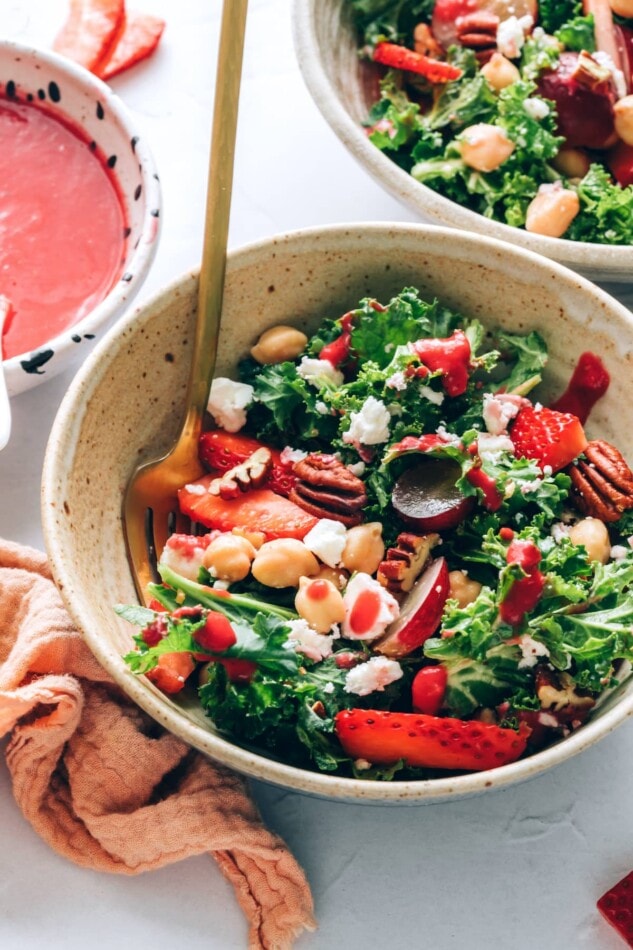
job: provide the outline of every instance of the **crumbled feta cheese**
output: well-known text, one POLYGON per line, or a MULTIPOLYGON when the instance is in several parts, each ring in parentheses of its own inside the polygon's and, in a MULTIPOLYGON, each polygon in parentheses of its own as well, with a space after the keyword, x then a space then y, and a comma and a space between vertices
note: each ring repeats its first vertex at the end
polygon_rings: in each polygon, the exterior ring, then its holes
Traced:
POLYGON ((620 560, 626 557, 629 552, 629 549, 622 545, 613 545, 610 550, 610 558, 616 560, 620 560))
POLYGON ((385 383, 386 387, 395 389, 398 391, 403 391, 407 389, 407 384, 404 372, 398 371, 387 379, 385 383))
POLYGON ((326 415, 330 413, 330 410, 326 403, 318 399, 315 404, 315 409, 318 413, 322 415, 326 415))
POLYGON ((560 522, 555 522, 550 529, 550 534, 556 543, 559 544, 564 538, 569 536, 570 526, 560 522))
POLYGON ((208 493, 208 489, 205 485, 198 483, 193 483, 185 486, 185 491, 191 494, 196 495, 204 495, 208 493))
POLYGON ((513 59, 518 57, 525 42, 525 34, 533 25, 533 19, 529 14, 518 19, 514 14, 499 24, 496 37, 498 51, 508 58, 513 59))
POLYGON ((313 528, 305 536, 302 543, 322 561, 330 567, 336 567, 340 562, 346 542, 347 530, 341 522, 330 519, 324 518, 319 520, 313 528))
POLYGON ((526 496, 527 495, 535 492, 539 489, 543 482, 542 479, 537 477, 530 482, 526 482, 522 484, 520 490, 522 495, 526 496))
POLYGON ((358 771, 366 771, 372 768, 372 763, 365 759, 360 758, 355 760, 354 760, 353 764, 357 772, 358 771))
POLYGON ((364 473, 366 468, 366 464, 362 461, 347 466, 348 470, 358 477, 361 477, 364 473))
POLYGON ((280 453, 280 460, 283 465, 291 465, 307 457, 308 453, 302 450, 293 448, 287 445, 280 453))
POLYGON ((389 437, 389 429, 390 415, 384 403, 370 395, 365 401, 359 412, 351 412, 351 424, 349 430, 343 434, 343 441, 349 443, 358 443, 366 445, 373 445, 386 442, 389 437))
POLYGON ((327 694, 331 694, 334 693, 335 689, 335 685, 332 681, 328 682, 323 686, 322 691, 327 694))
POLYGON ((618 98, 624 98, 627 94, 627 84, 623 73, 615 64, 609 53, 599 50, 592 54, 593 59, 611 72, 617 95, 618 98))
POLYGON ((203 563, 203 558, 211 537, 210 535, 198 537, 192 535, 172 534, 167 541, 160 557, 160 564, 167 567, 176 573, 192 581, 197 581, 199 571, 203 563))
POLYGON ((441 423, 436 430, 436 434, 448 445, 453 445, 459 447, 462 445, 460 437, 453 433, 449 432, 446 428, 444 423, 441 423))
POLYGON ((543 466, 543 473, 546 477, 550 477, 553 473, 553 469, 551 465, 547 465, 543 466))
POLYGON ((318 389, 329 383, 338 386, 342 385, 344 378, 343 373, 337 369, 330 361, 310 358, 303 357, 297 369, 297 374, 314 387, 318 389))
POLYGON ((494 394, 486 393, 483 399, 483 418, 486 429, 491 435, 501 435, 506 432, 509 422, 516 417, 522 406, 529 403, 525 398, 514 394, 494 394))
POLYGON ((254 390, 250 385, 234 381, 224 377, 216 377, 212 383, 207 408, 218 426, 231 433, 239 431, 246 423, 246 409, 252 401, 254 390))
POLYGON ((519 640, 518 644, 523 657, 518 664, 518 669, 527 668, 531 668, 536 665, 539 657, 545 657, 550 655, 547 647, 542 643, 525 634, 519 640))
POLYGON ((514 445, 510 438, 506 435, 495 435, 488 433, 481 433, 478 437, 477 441, 478 453, 481 459, 493 462, 497 460, 503 452, 514 453, 514 445))
POLYGON ((434 390, 431 386, 425 385, 420 385, 419 390, 420 396, 434 405, 440 405, 444 402, 445 396, 444 392, 434 390))
POLYGON ((343 595, 346 612, 342 633, 345 638, 356 640, 374 640, 383 633, 388 625, 399 616, 400 610, 397 600, 375 579, 369 574, 362 572, 357 572, 352 578, 348 584, 343 595), (352 627, 353 618, 358 624, 358 618, 353 616, 356 603, 361 594, 370 608, 375 606, 375 614, 372 618, 368 629, 359 630, 358 625, 352 627))
POLYGON ((550 107, 544 100, 534 97, 530 97, 525 100, 523 104, 525 110, 532 119, 539 121, 547 117, 550 112, 550 107))
POLYGON ((331 656, 334 636, 319 633, 309 626, 306 620, 301 618, 287 622, 291 630, 286 642, 288 646, 303 654, 313 661, 317 662, 331 656))
POLYGON ((373 657, 368 661, 359 665, 348 671, 345 680, 344 688, 346 692, 361 696, 365 696, 375 691, 384 691, 385 686, 403 677, 403 670, 398 662, 381 656, 382 657, 373 657))
POLYGON ((216 590, 228 590, 230 586, 230 582, 223 580, 217 579, 214 581, 213 588, 216 590))
POLYGON ((546 712, 540 712, 538 715, 538 722, 542 725, 553 728, 557 728, 560 724, 556 717, 550 713, 546 712))

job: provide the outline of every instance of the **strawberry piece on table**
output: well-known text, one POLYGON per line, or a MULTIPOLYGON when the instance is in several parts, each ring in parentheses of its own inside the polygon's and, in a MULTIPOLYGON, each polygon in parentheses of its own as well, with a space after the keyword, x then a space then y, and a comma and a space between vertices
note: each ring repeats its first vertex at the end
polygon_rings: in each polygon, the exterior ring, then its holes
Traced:
POLYGON ((633 947, 633 871, 626 876, 600 898, 597 903, 597 908, 610 925, 616 930, 625 941, 629 947, 633 947))
POLYGON ((577 416, 546 408, 538 409, 530 406, 520 410, 510 431, 510 437, 513 443, 516 457, 534 459, 542 469, 549 465, 554 473, 564 468, 583 452, 588 442, 581 423, 577 416))
POLYGON ((339 711, 335 719, 335 731, 344 751, 353 759, 362 758, 376 765, 390 765, 403 759, 408 766, 456 770, 482 771, 499 767, 517 760, 525 749, 530 730, 523 724, 518 732, 491 724, 413 713, 393 713, 380 710, 351 709, 339 711))
POLYGON ((124 28, 110 56, 101 66, 98 73, 101 78, 107 80, 150 56, 158 45, 166 24, 162 18, 150 15, 133 12, 128 12, 125 17, 124 28))
MULTIPOLYGON (((263 447, 263 443, 254 438, 238 434, 228 433, 220 429, 204 432, 199 439, 198 453, 200 460, 207 469, 216 472, 224 472, 247 460, 254 452, 263 447)), ((281 460, 281 453, 276 449, 265 446, 271 453, 273 465, 265 485, 276 493, 287 497, 297 480, 292 471, 292 465, 284 465, 281 460)))
POLYGON ((293 538, 302 539, 316 523, 317 519, 289 500, 269 489, 258 489, 245 492, 240 498, 229 500, 210 494, 206 489, 215 476, 208 475, 181 489, 178 494, 180 508, 183 514, 210 528, 228 531, 238 527, 250 530, 263 532, 269 540, 277 538, 293 538))
POLYGON ((396 44, 383 42, 376 45, 373 56, 374 61, 386 66, 411 72, 424 76, 429 82, 440 84, 459 79, 462 74, 462 70, 448 63, 436 60, 396 44))
POLYGON ((98 75, 102 64, 106 62, 114 49, 123 30, 125 19, 125 7, 124 0, 71 0, 69 16, 54 42, 53 47, 57 52, 73 60, 98 75))

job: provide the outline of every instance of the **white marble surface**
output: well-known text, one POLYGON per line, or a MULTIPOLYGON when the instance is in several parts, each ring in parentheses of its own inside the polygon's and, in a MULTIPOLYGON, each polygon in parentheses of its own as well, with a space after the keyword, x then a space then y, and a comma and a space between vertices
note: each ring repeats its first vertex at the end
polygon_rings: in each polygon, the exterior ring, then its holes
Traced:
MULTIPOLYGON (((594 910, 597 897, 633 867, 633 828, 630 801, 633 724, 628 724, 587 752, 550 773, 512 789, 454 803, 391 809, 332 804, 255 783, 252 788, 268 823, 283 835, 305 868, 314 892, 319 930, 298 940, 303 950, 389 946, 393 950, 485 950, 496 945, 508 950, 555 949, 614 950, 624 945, 594 910)), ((232 950, 246 946, 246 927, 234 897, 210 858, 203 857, 135 878, 102 875, 78 868, 52 853, 23 819, 14 802, 4 762, 0 766, 0 946, 6 950, 66 950, 147 947, 157 950, 232 950)), ((281 231, 330 222, 415 219, 365 177, 326 126, 303 86, 292 48, 289 0, 251 0, 230 242, 232 247, 281 231)), ((164 188, 163 240, 141 299, 199 261, 204 190, 220 0, 143 0, 143 7, 167 18, 168 28, 156 57, 114 82, 153 148, 164 188)), ((14 399, 14 433, 10 446, 0 454, 0 535, 40 547, 39 477, 47 436, 58 405, 72 376, 68 373, 14 399)), ((48 47, 64 16, 67 0, 5 0, 0 6, 0 34, 48 47)), ((624 288, 612 288, 629 305, 633 298, 624 288)))

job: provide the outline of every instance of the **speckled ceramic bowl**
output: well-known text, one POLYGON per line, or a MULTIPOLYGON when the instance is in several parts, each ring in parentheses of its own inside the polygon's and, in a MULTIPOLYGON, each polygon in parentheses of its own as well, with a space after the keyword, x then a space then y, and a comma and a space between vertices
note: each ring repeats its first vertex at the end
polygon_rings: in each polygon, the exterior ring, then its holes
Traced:
POLYGON ((592 279, 606 281, 629 281, 633 279, 633 247, 586 244, 536 235, 486 218, 456 203, 418 182, 369 141, 361 125, 366 120, 369 108, 379 95, 378 84, 379 67, 359 59, 357 38, 351 19, 350 0, 294 0, 293 15, 295 43, 298 61, 308 88, 325 118, 347 148, 370 175, 386 190, 405 205, 419 213, 423 220, 473 232, 515 244, 541 254, 575 269, 592 279))
MULTIPOLYGON (((167 450, 177 432, 182 411, 193 336, 197 281, 192 273, 181 278, 115 327, 83 366, 63 402, 51 434, 43 475, 43 526, 50 561, 65 602, 96 656, 130 697, 166 727, 213 758, 244 773, 287 787, 335 799, 385 803, 434 801, 499 787, 533 776, 581 751, 621 723, 633 710, 633 680, 622 686, 582 729, 560 743, 525 760, 489 772, 427 781, 377 784, 300 770, 242 749, 216 734, 193 696, 182 699, 164 696, 149 682, 130 673, 120 656, 130 649, 132 628, 113 613, 112 604, 137 600, 126 559, 121 520, 122 493, 137 464, 167 450)), ((633 324, 630 313, 612 298, 572 272, 527 251, 464 233, 433 227, 367 224, 297 232, 254 245, 230 254, 217 372, 233 374, 237 361, 265 328, 282 321, 312 332, 323 317, 340 315, 369 294, 383 300, 409 284, 472 317, 519 333, 538 328, 549 340, 551 356, 543 392, 561 392, 581 351, 590 349, 602 355, 613 379, 609 392, 594 410, 590 431, 615 441, 633 460, 633 403, 629 397, 633 361, 633 324)))
POLYGON ((118 278, 102 302, 66 331, 48 340, 34 351, 18 355, 3 362, 9 393, 14 395, 46 380, 84 358, 96 339, 122 314, 141 286, 153 261, 159 237, 161 200, 159 181, 149 149, 117 95, 103 82, 84 69, 56 54, 24 46, 11 41, 0 40, 0 96, 16 101, 41 103, 51 114, 58 115, 79 131, 110 168, 122 203, 127 226, 126 252, 118 278))

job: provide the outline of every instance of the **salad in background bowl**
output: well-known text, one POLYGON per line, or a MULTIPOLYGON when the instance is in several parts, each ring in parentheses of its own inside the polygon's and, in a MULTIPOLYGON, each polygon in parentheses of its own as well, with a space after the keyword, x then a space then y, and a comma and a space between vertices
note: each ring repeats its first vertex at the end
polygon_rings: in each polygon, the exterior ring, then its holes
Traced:
POLYGON ((632 330, 626 310, 585 280, 525 251, 442 229, 367 224, 309 231, 264 242, 231 255, 217 375, 237 380, 237 359, 264 352, 281 324, 300 347, 289 360, 246 363, 244 381, 258 400, 215 391, 215 424, 203 439, 214 473, 183 491, 183 509, 206 526, 201 537, 174 539, 150 612, 136 604, 120 521, 121 490, 138 461, 169 445, 182 407, 195 305, 195 277, 179 280, 114 332, 75 381, 60 411, 47 452, 43 487, 45 536, 55 574, 70 610, 96 655, 130 696, 166 726, 227 765, 285 786, 336 798, 382 802, 433 800, 499 786, 537 773, 589 745, 627 716, 632 700, 625 664, 628 654, 628 528, 594 511, 594 520, 610 524, 596 545, 574 531, 588 513, 569 497, 573 465, 586 475, 594 449, 607 453, 621 473, 629 473, 628 362, 620 344, 632 330), (527 396, 542 373, 535 399, 548 406, 561 396, 583 351, 598 354, 598 390, 604 390, 603 365, 612 378, 584 426, 563 402, 554 412, 529 408, 527 396), (410 717, 445 758, 420 763, 398 745, 383 759, 370 742, 384 716, 410 717), (435 504, 438 471, 448 469, 439 511, 417 506, 420 470, 432 465, 435 504), (190 686, 176 692, 158 670, 160 655, 179 655, 189 664, 190 686), (331 369, 344 377, 316 387, 323 355, 361 360, 360 375, 351 364, 331 369), (521 758, 542 714, 546 745, 521 758), (132 384, 145 398, 130 400, 131 368, 161 365, 132 384), (193 677, 196 663, 206 666, 202 708, 193 677), (434 707, 426 678, 447 673, 434 707), (130 619, 140 623, 139 650, 131 650, 130 619), (439 352, 454 354, 453 370, 434 362, 439 352), (450 741, 431 734, 438 718, 450 732, 450 741), (565 423, 565 439, 552 438, 551 420, 565 423), (346 523, 318 514, 337 506, 346 523), (101 471, 98 496, 84 490, 101 471), (361 544, 346 551, 354 533, 367 535, 361 544), (309 453, 298 462, 285 447, 309 453), (528 449, 517 452, 520 427, 528 449))
POLYGON ((359 0, 295 0, 295 34, 300 64, 313 97, 343 141, 384 187, 429 218, 522 244, 599 278, 627 279, 631 269, 633 189, 633 99, 630 94, 632 22, 613 13, 607 0, 551 2, 491 0, 434 0, 370 3, 359 0))

